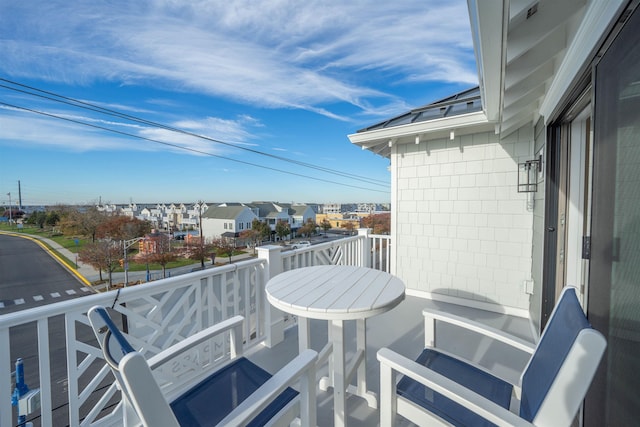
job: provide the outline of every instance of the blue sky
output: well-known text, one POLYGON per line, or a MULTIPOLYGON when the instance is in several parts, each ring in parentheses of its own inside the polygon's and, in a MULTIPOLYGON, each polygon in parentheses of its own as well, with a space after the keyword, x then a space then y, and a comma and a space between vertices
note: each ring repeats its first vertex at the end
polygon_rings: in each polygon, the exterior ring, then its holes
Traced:
POLYGON ((127 203, 267 200, 285 202, 390 202, 388 160, 352 145, 346 136, 367 126, 478 84, 466 1, 404 0, 395 2, 363 1, 190 1, 168 0, 142 1, 45 0, 23 1, 0 0, 0 171, 0 205, 17 200, 19 180, 24 204, 81 204, 98 202, 127 203), (120 116, 109 115, 79 107, 76 101, 114 112, 120 116), (74 101, 75 106, 36 96, 34 92, 60 101, 59 94, 74 101), (122 113, 144 121, 123 119, 122 113))

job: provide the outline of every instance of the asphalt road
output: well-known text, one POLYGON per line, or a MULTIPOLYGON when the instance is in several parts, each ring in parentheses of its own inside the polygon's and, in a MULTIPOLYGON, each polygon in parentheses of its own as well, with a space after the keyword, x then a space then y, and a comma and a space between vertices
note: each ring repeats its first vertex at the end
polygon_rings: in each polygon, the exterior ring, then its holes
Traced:
POLYGON ((93 292, 71 274, 36 243, 28 239, 0 234, 0 315, 78 297, 93 292))
MULTIPOLYGON (((79 297, 92 292, 48 254, 42 247, 30 240, 0 234, 0 315, 79 297)), ((48 357, 50 358, 53 393, 54 425, 67 425, 67 396, 65 342, 65 328, 63 315, 50 319, 49 326, 50 333, 48 357)), ((10 350, 12 363, 18 358, 23 358, 27 386, 32 389, 38 387, 38 353, 36 335, 36 324, 32 323, 12 328, 10 332, 10 350)), ((36 426, 40 425, 38 415, 26 417, 36 426)), ((90 331, 82 331, 87 341, 94 339, 90 331)))

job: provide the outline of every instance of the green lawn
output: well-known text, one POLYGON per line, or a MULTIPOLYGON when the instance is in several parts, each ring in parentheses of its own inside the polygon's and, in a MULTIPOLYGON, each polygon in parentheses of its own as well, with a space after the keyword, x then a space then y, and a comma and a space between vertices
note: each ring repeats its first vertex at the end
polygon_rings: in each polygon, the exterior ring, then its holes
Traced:
POLYGON ((36 226, 25 224, 22 229, 18 228, 16 225, 10 226, 7 224, 2 223, 0 226, 0 230, 15 232, 44 237, 52 240, 74 253, 77 253, 89 240, 83 237, 70 236, 66 236, 54 231, 49 227, 42 229, 36 226))

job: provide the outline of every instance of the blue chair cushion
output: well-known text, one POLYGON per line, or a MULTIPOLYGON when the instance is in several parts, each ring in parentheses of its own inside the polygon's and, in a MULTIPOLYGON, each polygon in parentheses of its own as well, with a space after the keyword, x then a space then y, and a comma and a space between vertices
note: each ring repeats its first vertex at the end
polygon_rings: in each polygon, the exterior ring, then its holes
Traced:
MULTIPOLYGON (((509 408, 512 394, 512 385, 456 358, 441 353, 433 349, 425 349, 415 361, 450 379, 507 409, 509 408)), ((405 376, 399 382, 397 388, 397 394, 427 409, 455 426, 495 426, 488 421, 449 399, 435 392, 412 379, 405 376)))
MULTIPOLYGON (((224 368, 208 377, 186 393, 175 400, 170 405, 178 421, 181 426, 213 426, 217 424, 227 415, 270 378, 271 374, 242 356, 224 368)), ((263 426, 279 411, 299 394, 291 388, 287 388, 284 392, 254 419, 248 426, 263 426)))
POLYGON ((574 288, 567 288, 561 295, 561 299, 557 304, 526 370, 523 374, 522 381, 522 394, 520 408, 520 416, 526 420, 532 422, 536 415, 546 395, 576 339, 581 330, 591 327, 579 303, 574 288))

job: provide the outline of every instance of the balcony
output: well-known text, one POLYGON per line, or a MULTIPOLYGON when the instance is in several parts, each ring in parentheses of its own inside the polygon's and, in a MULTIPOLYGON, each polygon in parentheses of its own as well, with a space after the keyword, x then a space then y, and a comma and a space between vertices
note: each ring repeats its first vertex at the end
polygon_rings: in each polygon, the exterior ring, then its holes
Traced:
MULTIPOLYGON (((257 258, 146 284, 0 316, 0 345, 12 351, 0 353, 0 384, 0 425, 16 425, 15 409, 9 404, 14 386, 11 373, 17 357, 24 359, 27 386, 40 389, 41 409, 26 418, 35 425, 107 426, 121 424, 120 394, 106 365, 88 323, 86 312, 93 305, 112 307, 121 320, 120 326, 126 331, 134 347, 145 349, 149 355, 212 324, 239 314, 246 318, 244 335, 246 355, 273 373, 298 353, 296 318, 271 308, 265 298, 264 287, 269 278, 281 272, 306 266, 331 264, 368 266, 388 271, 391 239, 387 236, 372 235, 361 229, 359 235, 291 251, 282 251, 280 246, 260 247, 257 258), (36 354, 20 353, 24 348, 36 348, 36 354), (64 337, 53 332, 64 330, 64 337)), ((370 319, 367 324, 367 372, 369 387, 377 394, 380 374, 375 352, 382 347, 388 347, 411 357, 419 354, 424 344, 422 309, 428 306, 469 317, 530 340, 529 320, 408 296, 399 306, 388 312, 370 319)), ((486 367, 511 380, 526 363, 526 359, 457 331, 439 326, 440 345, 447 350, 468 357, 481 364, 488 360, 502 360, 501 364, 486 367)), ((347 399, 347 423, 353 426, 378 425, 378 411, 369 407, 363 399, 354 396, 347 399)), ((318 425, 333 426, 333 393, 319 390, 317 395, 318 425)), ((326 322, 311 320, 312 346, 319 351, 327 339, 326 322)), ((163 376, 181 382, 183 372, 179 369, 163 376)), ((355 328, 346 330, 348 340, 355 340, 355 328)), ((326 366, 320 366, 318 375, 326 375, 326 366)), ((222 344, 209 351, 225 352, 222 344)))

